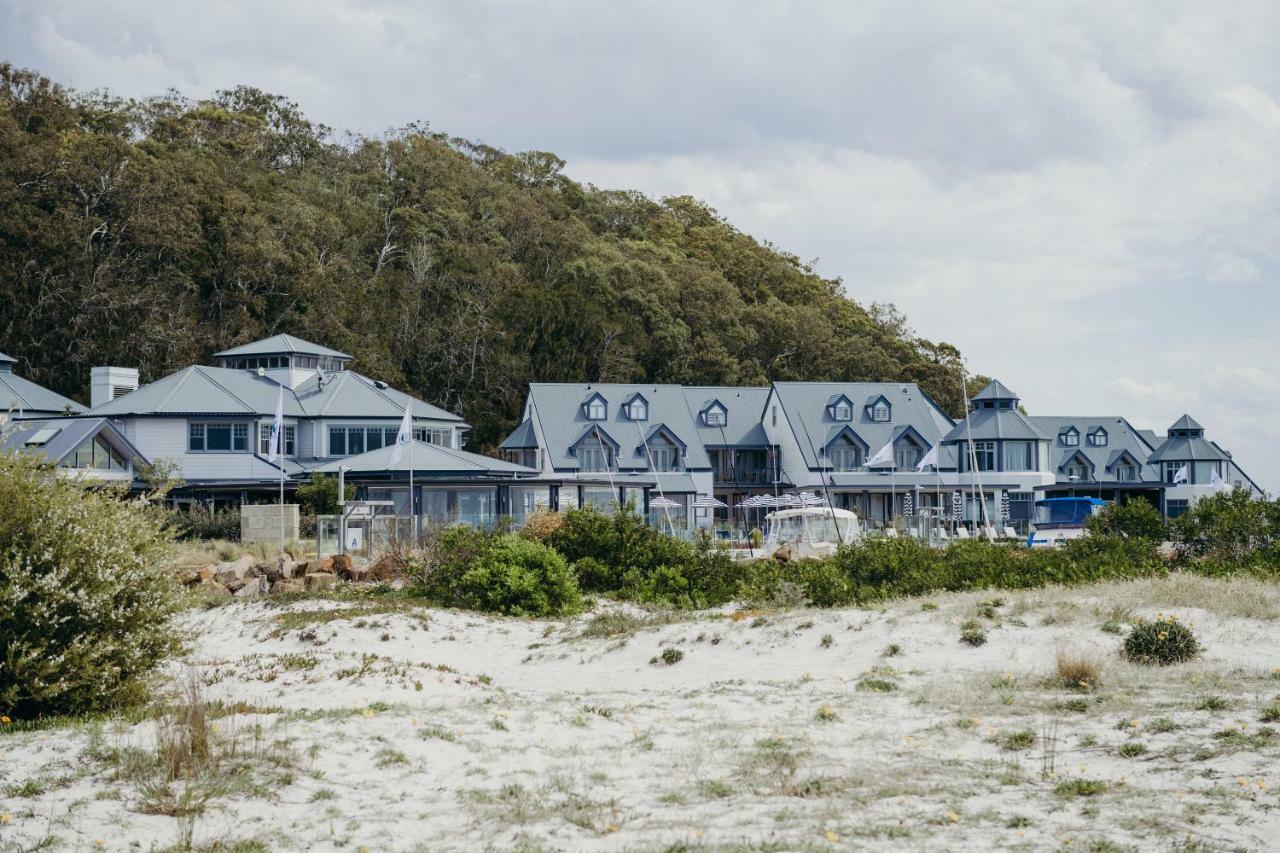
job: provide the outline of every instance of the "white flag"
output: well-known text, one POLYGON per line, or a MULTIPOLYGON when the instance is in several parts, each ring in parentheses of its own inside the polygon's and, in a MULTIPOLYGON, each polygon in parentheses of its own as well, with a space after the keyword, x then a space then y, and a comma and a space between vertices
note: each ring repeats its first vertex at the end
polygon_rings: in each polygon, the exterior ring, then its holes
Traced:
POLYGON ((894 453, 893 442, 891 441, 885 445, 872 457, 866 463, 868 467, 879 465, 892 465, 894 461, 894 453))
POLYGON ((1175 474, 1172 481, 1173 484, 1186 483, 1189 479, 1189 465, 1184 464, 1175 474))
POLYGON ((935 444, 925 455, 916 467, 916 471, 923 471, 927 467, 932 466, 936 468, 938 465, 939 453, 938 444, 935 444))
POLYGON ((1228 488, 1226 482, 1221 477, 1216 469, 1211 472, 1210 486, 1218 491, 1224 490, 1228 488))
POLYGON ((283 385, 279 386, 277 405, 275 414, 271 429, 268 458, 282 459, 284 449, 283 434, 284 425, 283 420, 283 385))
POLYGON ((412 401, 406 403, 406 408, 396 439, 396 445, 392 455, 391 464, 397 464, 403 455, 404 450, 412 439, 413 431, 413 424, 411 411, 412 401))

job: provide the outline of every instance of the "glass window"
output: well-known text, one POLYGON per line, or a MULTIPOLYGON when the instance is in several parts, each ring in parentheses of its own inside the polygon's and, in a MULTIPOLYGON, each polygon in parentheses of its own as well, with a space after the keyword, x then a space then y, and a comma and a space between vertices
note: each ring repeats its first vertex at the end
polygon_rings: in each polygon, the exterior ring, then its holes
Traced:
POLYGON ((883 402, 878 402, 873 409, 873 420, 879 422, 887 422, 889 419, 889 406, 883 402))
POLYGON ((248 451, 249 447, 248 434, 249 436, 249 425, 244 423, 237 423, 232 426, 232 449, 236 451, 248 451))
POLYGON ((1005 441, 1005 471, 1030 471, 1035 470, 1034 460, 1033 443, 1028 441, 1005 441))
POLYGON ((717 407, 713 407, 705 412, 704 417, 706 425, 712 427, 721 427, 726 425, 727 419, 725 411, 717 407))
POLYGON ((606 404, 600 398, 593 398, 587 405, 587 417, 591 420, 605 420, 607 411, 606 404))
POLYGON ((1068 479, 1073 479, 1082 481, 1089 479, 1084 466, 1079 464, 1071 464, 1066 466, 1065 473, 1068 479))
POLYGON ((657 471, 675 471, 680 469, 679 448, 668 444, 650 445, 649 451, 652 461, 653 469, 657 471))
POLYGON ((859 447, 846 443, 833 446, 830 450, 831 467, 835 471, 852 471, 859 467, 861 463, 859 447))
POLYGON ((1115 469, 1115 476, 1117 481, 1122 482, 1132 482, 1136 480, 1136 474, 1135 467, 1131 465, 1118 465, 1115 469))
POLYGON ((973 450, 977 465, 977 471, 992 471, 996 469, 996 443, 993 441, 980 441, 974 443, 973 450))
POLYGON ((384 446, 383 437, 383 430, 380 428, 369 428, 366 432, 366 449, 370 451, 380 449, 384 446))
POLYGON ((894 453, 895 457, 895 467, 902 469, 914 469, 920 461, 921 455, 920 449, 912 444, 906 444, 895 447, 894 453))
POLYGON ((448 429, 426 429, 425 442, 444 447, 452 447, 452 430, 448 429))
POLYGON ((201 452, 205 450, 205 434, 204 425, 200 423, 191 423, 189 426, 189 452, 201 452))
POLYGON ((834 419, 837 421, 847 421, 851 420, 851 407, 847 402, 841 401, 836 404, 834 408, 834 419))
POLYGON ((205 425, 206 450, 211 452, 218 451, 229 452, 232 447, 232 433, 231 424, 225 423, 210 423, 205 425))
POLYGON ((1164 481, 1171 484, 1175 482, 1175 478, 1180 470, 1184 467, 1184 463, 1180 462, 1164 462, 1164 481))
POLYGON ((1064 432, 1060 434, 1060 438, 1064 446, 1079 446, 1079 433, 1073 429, 1064 432))
POLYGON ((74 452, 63 461, 62 467, 81 469, 92 469, 108 471, 127 471, 127 463, 121 454, 112 448, 105 438, 100 435, 85 440, 74 452))
POLYGON ((633 421, 642 421, 647 420, 647 405, 642 399, 635 399, 628 405, 628 418, 633 421))
POLYGON ((354 456, 365 452, 365 432, 364 428, 349 428, 347 431, 347 455, 354 456))
POLYGON ((1108 433, 1103 429, 1099 428, 1090 433, 1089 437, 1091 446, 1106 446, 1108 443, 1108 433))
MULTIPOLYGON (((270 440, 272 424, 259 424, 258 445, 258 453, 266 458, 271 455, 270 440)), ((295 456, 295 445, 296 427, 292 425, 284 425, 284 452, 286 456, 295 456)))
POLYGON ((580 470, 587 471, 603 471, 611 469, 612 465, 611 453, 608 448, 603 448, 596 444, 584 444, 577 447, 577 453, 580 470))

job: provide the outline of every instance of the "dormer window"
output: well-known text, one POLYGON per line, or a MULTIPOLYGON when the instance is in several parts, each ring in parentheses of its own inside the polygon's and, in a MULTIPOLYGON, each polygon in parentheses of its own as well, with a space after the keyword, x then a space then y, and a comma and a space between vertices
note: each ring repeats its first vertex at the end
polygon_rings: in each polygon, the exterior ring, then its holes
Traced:
POLYGON ((1108 443, 1108 434, 1104 428, 1099 427, 1090 431, 1088 437, 1090 446, 1101 447, 1105 447, 1108 443))
POLYGON ((887 422, 889 419, 889 408, 887 404, 880 402, 875 405, 872 410, 872 420, 878 422, 887 422))
POLYGON ((851 408, 847 401, 840 401, 835 406, 833 412, 834 421, 845 422, 850 421, 852 417, 851 408))
POLYGON ((702 415, 704 425, 708 427, 723 427, 727 425, 727 411, 723 405, 717 401, 703 409, 702 415))
POLYGON ((1063 446, 1072 447, 1079 446, 1080 440, 1079 432, 1073 426, 1059 434, 1059 438, 1063 446))
POLYGON ((586 419, 594 421, 602 421, 607 419, 607 403, 601 395, 596 394, 591 397, 583 404, 584 412, 586 419))
POLYGON ((647 402, 641 395, 635 395, 624 405, 624 409, 627 419, 633 421, 648 421, 648 407, 647 402))
POLYGON ((869 398, 865 404, 865 415, 868 420, 879 423, 885 423, 890 422, 892 415, 892 410, 890 402, 882 395, 877 394, 869 398))

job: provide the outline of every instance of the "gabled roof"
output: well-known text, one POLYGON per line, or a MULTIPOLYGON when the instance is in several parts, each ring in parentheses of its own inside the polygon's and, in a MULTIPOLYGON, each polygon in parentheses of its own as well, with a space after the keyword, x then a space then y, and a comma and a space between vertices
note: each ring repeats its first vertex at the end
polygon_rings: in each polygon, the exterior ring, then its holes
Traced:
POLYGON ((871 408, 878 402, 882 400, 892 408, 892 401, 882 393, 876 393, 867 397, 866 401, 864 403, 864 408, 871 408))
POLYGON ((1018 395, 998 380, 991 380, 984 388, 971 398, 973 401, 984 400, 1015 400, 1019 399, 1018 395))
POLYGON ((1143 461, 1128 449, 1117 449, 1112 452, 1108 458, 1104 470, 1109 472, 1113 470, 1116 465, 1123 463, 1132 464, 1141 469, 1143 461))
POLYGON ((902 426, 910 424, 930 447, 937 442, 942 434, 952 429, 954 421, 914 383, 864 382, 774 382, 773 389, 792 429, 806 466, 815 471, 823 467, 813 452, 826 444, 834 434, 833 425, 844 426, 847 422, 836 422, 831 417, 825 401, 842 394, 852 400, 884 396, 891 405, 892 420, 881 422, 863 420, 857 424, 857 434, 871 450, 877 449, 889 441, 902 426))
POLYGON ((1064 453, 1061 458, 1056 470, 1059 472, 1065 471, 1067 465, 1074 461, 1078 461, 1091 471, 1095 471, 1098 467, 1092 459, 1078 448, 1073 448, 1064 453))
POLYGON ((25 378, 10 372, 0 371, 0 413, 7 412, 11 409, 22 412, 23 418, 32 415, 62 415, 69 411, 74 414, 86 412, 86 407, 74 401, 25 378))
MULTIPOLYGON (((675 385, 660 385, 632 383, 534 383, 529 386, 529 409, 537 420, 538 433, 544 437, 546 459, 554 469, 577 469, 578 461, 568 452, 583 434, 586 426, 598 423, 619 445, 634 446, 643 443, 647 423, 663 424, 686 445, 685 466, 692 469, 705 469, 710 467, 701 436, 720 432, 714 427, 699 433, 694 406, 687 398, 687 390, 692 390, 698 403, 710 395, 708 389, 694 390, 675 385), (620 404, 636 393, 642 393, 648 404, 648 422, 629 421, 620 404), (601 421, 587 420, 582 403, 596 394, 610 404, 606 419, 601 421)), ((620 465, 640 468, 647 467, 647 460, 628 454, 618 460, 620 465)), ((732 403, 722 396, 722 400, 731 410, 729 420, 731 427, 736 419, 732 403)), ((758 424, 760 409, 752 414, 758 424)))
POLYGON ((670 429, 663 423, 659 423, 652 426, 645 435, 643 441, 638 447, 642 450, 644 445, 651 443, 654 437, 659 435, 663 435, 667 437, 677 446, 682 450, 687 450, 687 443, 680 438, 680 436, 670 429))
POLYGON ((215 353, 215 357, 280 354, 295 354, 325 356, 346 359, 353 359, 351 355, 298 338, 288 334, 280 334, 215 353))
POLYGON ((693 424, 702 444, 706 446, 767 447, 769 442, 761 422, 762 413, 769 394, 769 387, 689 386, 682 390, 693 416, 693 424), (714 404, 719 404, 726 412, 726 423, 725 427, 705 426, 700 415, 714 404))
POLYGON ((865 450, 871 450, 870 446, 849 423, 841 423, 832 424, 822 445, 822 449, 829 449, 833 443, 842 438, 848 438, 865 450))
POLYGON ((109 443, 122 453, 125 457, 143 462, 147 461, 132 443, 107 418, 44 418, 14 421, 8 424, 0 433, 0 450, 7 452, 15 451, 38 456, 50 464, 56 465, 61 463, 88 439, 103 433, 109 443), (48 439, 37 445, 27 443, 38 436, 48 439))
MULTIPOLYGON (((269 377, 259 376, 252 371, 200 366, 191 366, 97 407, 90 414, 111 416, 134 415, 221 415, 250 417, 274 415, 279 385, 269 377)), ((322 385, 319 373, 292 389, 284 387, 284 412, 287 417, 370 418, 402 418, 407 403, 412 400, 413 417, 462 422, 458 416, 352 371, 343 371, 328 375, 322 385)))
POLYGON ((1058 458, 1058 462, 1064 462, 1068 455, 1077 453, 1088 461, 1097 480, 1104 483, 1117 482, 1114 475, 1115 462, 1123 452, 1131 455, 1138 467, 1138 475, 1141 480, 1152 481, 1160 478, 1153 467, 1146 464, 1151 448, 1141 431, 1137 429, 1125 418, 1117 416, 1077 416, 1071 417, 1030 415, 1030 420, 1049 435, 1058 436, 1070 428, 1081 434, 1088 434, 1101 427, 1107 431, 1108 441, 1106 446, 1094 446, 1083 440, 1079 445, 1068 447, 1058 458))
POLYGON ((337 473, 340 468, 345 468, 348 476, 355 474, 407 474, 411 465, 416 474, 455 476, 512 475, 536 475, 538 470, 490 457, 415 440, 404 449, 399 459, 392 461, 397 445, 392 445, 354 456, 338 459, 312 469, 316 473, 337 473))
POLYGON ((509 435, 499 444, 499 449, 528 449, 537 447, 536 433, 533 426, 532 420, 526 419, 509 435))
POLYGON ((589 421, 586 427, 573 442, 570 446, 575 449, 590 439, 606 443, 616 451, 621 447, 620 443, 601 425, 602 421, 589 421))

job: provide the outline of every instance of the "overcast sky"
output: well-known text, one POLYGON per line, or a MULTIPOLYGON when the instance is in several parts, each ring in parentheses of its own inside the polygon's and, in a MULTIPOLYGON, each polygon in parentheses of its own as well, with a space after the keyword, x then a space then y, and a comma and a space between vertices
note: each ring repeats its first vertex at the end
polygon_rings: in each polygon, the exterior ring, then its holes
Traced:
POLYGON ((289 96, 314 118, 337 128, 372 134, 422 118, 438 129, 512 150, 536 148, 561 154, 574 177, 604 186, 703 198, 741 229, 809 259, 862 302, 892 301, 921 335, 958 344, 973 371, 999 376, 1038 414, 1120 415, 1160 431, 1188 411, 1266 488, 1280 490, 1280 262, 1280 4, 1274 2, 1033 4, 1025 3, 582 2, 434 3, 417 0, 314 0, 205 2, 0 0, 0 56, 76 88, 108 87, 120 95, 141 96, 175 88, 194 97, 243 82, 289 96))

